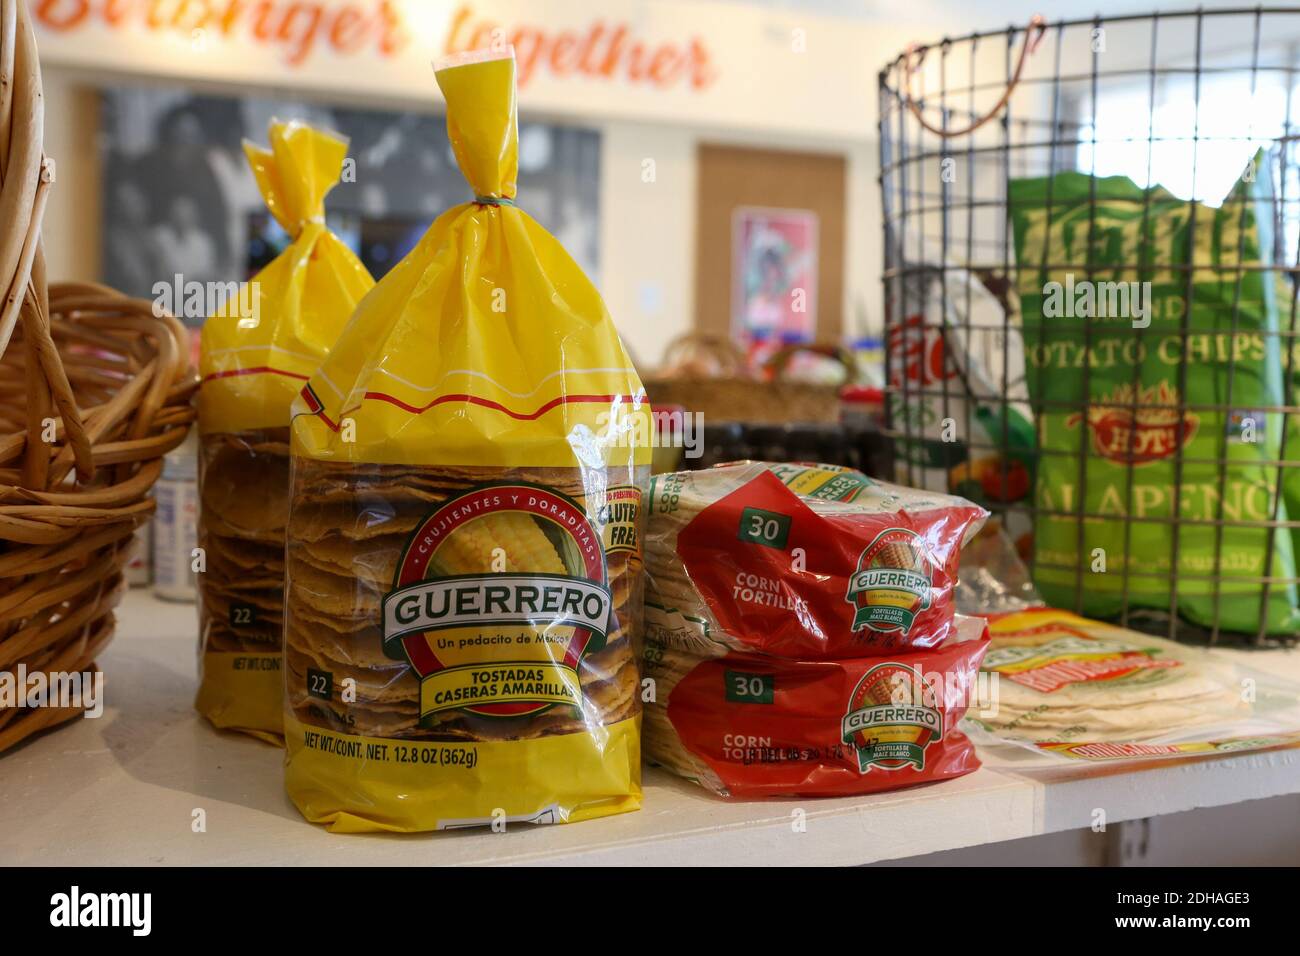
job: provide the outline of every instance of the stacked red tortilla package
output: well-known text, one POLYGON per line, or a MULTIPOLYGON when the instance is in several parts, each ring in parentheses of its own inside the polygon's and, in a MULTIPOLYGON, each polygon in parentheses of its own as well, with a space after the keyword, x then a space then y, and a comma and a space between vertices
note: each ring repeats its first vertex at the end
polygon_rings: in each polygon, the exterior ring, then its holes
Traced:
POLYGON ((651 486, 646 556, 645 673, 655 683, 647 705, 644 746, 650 759, 726 797, 852 795, 959 776, 979 767, 972 744, 957 728, 972 698, 988 637, 985 621, 956 615, 953 598, 961 547, 980 529, 988 512, 960 498, 893 486, 835 466, 740 462, 702 471, 656 475, 651 486))

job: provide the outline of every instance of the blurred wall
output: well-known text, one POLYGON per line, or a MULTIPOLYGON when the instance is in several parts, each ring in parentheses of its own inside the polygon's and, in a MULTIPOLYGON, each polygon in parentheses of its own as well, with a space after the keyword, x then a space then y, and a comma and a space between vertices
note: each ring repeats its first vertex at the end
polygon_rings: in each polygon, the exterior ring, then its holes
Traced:
MULTIPOLYGON (((584 123, 602 132, 600 244, 601 291, 639 365, 650 367, 657 363, 668 340, 692 327, 694 307, 696 183, 696 149, 703 142, 767 148, 839 152, 848 162, 848 202, 844 312, 851 328, 879 330, 881 251, 877 145, 874 138, 850 143, 639 122, 611 121, 584 123)), ((99 94, 86 78, 59 68, 46 68, 46 151, 57 160, 59 180, 51 195, 44 232, 52 277, 87 280, 101 279, 101 165, 99 147, 99 94)))
MULTIPOLYGON (((735 107, 716 122, 691 121, 689 116, 635 120, 602 115, 600 102, 570 95, 564 113, 551 106, 541 119, 579 123, 603 132, 600 239, 601 287, 623 334, 643 367, 657 364, 666 342, 691 326, 694 309, 696 150, 704 142, 769 149, 839 153, 847 158, 847 230, 843 311, 848 334, 878 333, 882 325, 882 230, 877 155, 876 70, 903 50, 908 40, 957 35, 975 24, 991 28, 1016 15, 1008 5, 989 5, 978 10, 946 0, 919 0, 905 11, 886 14, 863 9, 842 17, 826 17, 824 9, 804 15, 797 2, 768 5, 767 10, 744 13, 744 3, 726 4, 713 30, 735 23, 745 28, 742 43, 731 45, 727 76, 749 76, 751 87, 728 88, 735 107), (806 89, 758 92, 763 63, 789 54, 792 30, 808 31, 807 69, 822 79, 811 96, 806 89), (842 133, 782 133, 829 111, 837 113, 842 133), (654 181, 645 181, 645 161, 654 161, 654 181), (750 50, 749 64, 735 58, 750 50)), ((53 274, 86 279, 99 277, 100 200, 96 100, 91 83, 100 79, 46 63, 48 147, 61 165, 60 185, 52 197, 46 233, 53 274)), ((406 103, 376 102, 370 105, 433 109, 424 87, 406 103)), ((679 32, 708 25, 694 13, 673 27, 679 32)), ((990 58, 991 82, 1005 69, 1001 56, 990 58)), ((538 84, 529 93, 547 104, 547 88, 538 84)), ((358 91, 351 91, 352 103, 369 101, 358 91)), ((525 114, 543 112, 525 99, 525 114)), ((786 68, 775 76, 803 76, 786 68)), ((703 2, 690 9, 710 10, 703 2)))
POLYGON ((78 82, 61 70, 45 69, 43 79, 45 102, 45 152, 56 162, 56 182, 51 190, 43 225, 44 245, 51 279, 99 280, 100 276, 101 192, 99 155, 97 145, 99 125, 99 98, 94 88, 78 82))

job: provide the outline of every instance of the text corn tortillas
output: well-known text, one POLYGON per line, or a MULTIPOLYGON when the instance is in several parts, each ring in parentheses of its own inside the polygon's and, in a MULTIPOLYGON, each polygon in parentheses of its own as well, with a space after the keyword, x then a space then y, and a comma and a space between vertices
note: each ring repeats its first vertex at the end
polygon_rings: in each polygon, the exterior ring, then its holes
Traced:
POLYGON ((199 423, 201 433, 199 543, 207 565, 199 576, 201 642, 200 685, 195 705, 216 727, 243 731, 273 742, 280 742, 283 703, 281 661, 285 538, 289 507, 289 415, 296 388, 320 363, 357 303, 374 283, 359 260, 324 224, 324 197, 340 178, 348 141, 297 123, 271 123, 269 150, 246 143, 245 149, 256 180, 271 213, 293 239, 288 247, 205 322, 202 339, 199 423))
POLYGON ((286 595, 286 786, 305 818, 339 831, 418 831, 509 822, 569 822, 638 808, 640 797, 639 631, 641 624, 642 502, 649 469, 649 410, 643 390, 598 293, 556 241, 514 204, 517 152, 514 61, 509 51, 456 57, 437 68, 453 150, 476 198, 447 212, 362 303, 329 357, 307 384, 294 407, 286 595))

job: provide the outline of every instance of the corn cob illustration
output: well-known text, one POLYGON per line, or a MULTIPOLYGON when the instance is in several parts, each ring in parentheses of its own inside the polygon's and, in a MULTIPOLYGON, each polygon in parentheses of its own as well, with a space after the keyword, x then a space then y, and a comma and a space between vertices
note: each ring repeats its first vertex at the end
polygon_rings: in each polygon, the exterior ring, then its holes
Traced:
POLYGON ((451 575, 488 573, 495 571, 564 574, 566 569, 556 549, 531 516, 517 513, 494 513, 475 519, 456 532, 438 548, 436 559, 443 574, 451 575), (495 560, 504 552, 504 563, 495 560))
POLYGON ((888 704, 894 701, 895 686, 889 680, 881 679, 861 687, 861 706, 873 704, 880 705, 888 704))
POLYGON ((872 562, 872 567, 897 568, 912 570, 917 570, 921 569, 922 564, 919 556, 912 547, 902 542, 894 542, 885 545, 879 549, 872 562))

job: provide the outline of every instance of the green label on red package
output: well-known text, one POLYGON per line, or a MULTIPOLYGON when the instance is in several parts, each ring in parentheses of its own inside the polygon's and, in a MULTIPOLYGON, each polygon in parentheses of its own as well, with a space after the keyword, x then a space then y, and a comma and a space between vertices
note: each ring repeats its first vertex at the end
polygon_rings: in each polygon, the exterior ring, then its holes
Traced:
POLYGON ((710 766, 731 796, 827 795, 865 793, 960 775, 979 767, 972 744, 956 727, 970 703, 979 663, 989 643, 985 629, 976 640, 950 640, 941 647, 874 660, 800 661, 736 654, 718 660, 699 660, 672 690, 666 713, 684 748, 710 766))
POLYGON ((774 474, 767 471, 701 510, 677 536, 677 550, 691 580, 721 627, 756 651, 790 658, 831 659, 877 655, 891 650, 932 647, 943 641, 952 629, 954 587, 961 544, 967 528, 984 517, 980 508, 958 499, 917 503, 880 496, 855 502, 818 502, 818 512, 774 474))
POLYGON ((858 472, 832 466, 805 464, 772 464, 769 469, 794 492, 804 497, 847 502, 854 501, 868 489, 877 485, 875 481, 858 472))
POLYGON ((728 670, 725 674, 726 694, 728 701, 740 703, 772 704, 774 699, 773 679, 770 675, 728 670))
POLYGON ((890 528, 880 533, 863 552, 859 559, 857 571, 851 579, 846 600, 857 609, 853 619, 852 630, 857 631, 865 628, 884 634, 897 632, 905 636, 914 624, 917 614, 929 607, 931 588, 930 565, 923 540, 912 531, 902 528, 890 528))
POLYGON ((745 508, 742 512, 738 536, 739 540, 762 545, 780 550, 787 544, 790 526, 789 516, 756 508, 745 508))
POLYGON ((860 680, 850 700, 850 709, 842 721, 843 740, 854 747, 861 773, 876 765, 886 769, 899 769, 910 764, 919 770, 924 769, 926 749, 943 736, 944 715, 937 705, 937 696, 921 672, 901 664, 890 662, 873 666, 860 680))

